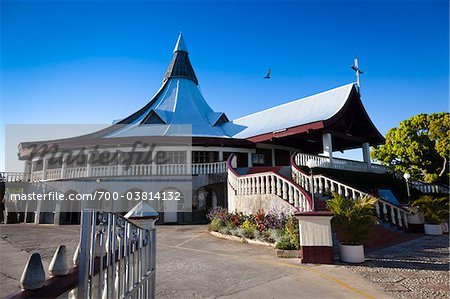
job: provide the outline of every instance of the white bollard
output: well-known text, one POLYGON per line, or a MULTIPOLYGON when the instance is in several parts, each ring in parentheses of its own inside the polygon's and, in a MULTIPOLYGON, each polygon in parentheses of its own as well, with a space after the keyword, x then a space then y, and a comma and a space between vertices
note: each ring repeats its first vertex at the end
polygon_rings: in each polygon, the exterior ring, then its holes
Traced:
POLYGON ((79 265, 80 255, 80 243, 78 243, 77 247, 72 260, 74 266, 78 266, 79 265))
POLYGON ((66 252, 66 246, 64 245, 60 245, 62 246, 59 246, 54 255, 51 261, 48 269, 51 276, 56 276, 67 275, 69 271, 70 267, 66 252))
POLYGON ((45 274, 44 269, 41 258, 39 253, 33 253, 29 258, 26 265, 20 280, 20 285, 23 290, 35 290, 43 287, 45 280, 45 274))

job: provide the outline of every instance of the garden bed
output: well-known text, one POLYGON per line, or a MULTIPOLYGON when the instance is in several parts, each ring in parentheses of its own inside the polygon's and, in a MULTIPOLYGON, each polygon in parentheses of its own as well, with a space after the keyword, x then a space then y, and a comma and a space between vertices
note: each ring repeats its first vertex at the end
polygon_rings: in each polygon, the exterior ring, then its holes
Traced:
POLYGON ((275 248, 275 243, 264 242, 262 241, 250 239, 248 239, 244 237, 240 237, 231 235, 223 234, 218 232, 212 231, 209 233, 216 237, 223 239, 240 242, 242 243, 246 243, 250 244, 263 246, 275 248))
POLYGON ((241 213, 230 213, 224 208, 219 207, 211 210, 206 217, 211 221, 209 228, 213 235, 225 239, 253 244, 273 247, 282 250, 291 250, 298 251, 300 247, 299 240, 299 231, 298 220, 291 215, 286 215, 282 213, 277 214, 273 213, 267 213, 262 210, 257 211, 255 214, 245 215, 241 213))

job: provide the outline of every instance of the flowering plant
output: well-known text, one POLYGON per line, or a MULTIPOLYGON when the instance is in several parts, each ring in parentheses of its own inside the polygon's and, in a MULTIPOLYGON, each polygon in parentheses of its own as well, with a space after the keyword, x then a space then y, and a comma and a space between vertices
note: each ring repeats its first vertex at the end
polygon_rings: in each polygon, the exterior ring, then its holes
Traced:
POLYGON ((230 216, 227 210, 228 209, 226 209, 222 207, 217 207, 212 209, 211 209, 206 216, 208 220, 212 221, 214 219, 218 219, 224 222, 226 222, 228 221, 230 216))

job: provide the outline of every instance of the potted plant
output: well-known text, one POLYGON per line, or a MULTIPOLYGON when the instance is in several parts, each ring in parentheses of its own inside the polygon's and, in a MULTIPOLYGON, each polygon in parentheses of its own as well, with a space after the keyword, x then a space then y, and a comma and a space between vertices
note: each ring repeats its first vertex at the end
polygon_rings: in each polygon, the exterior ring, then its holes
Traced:
POLYGON ((449 198, 445 197, 435 198, 431 196, 425 195, 414 201, 411 205, 418 207, 423 214, 425 218, 424 230, 426 235, 442 235, 442 224, 448 221, 449 213, 449 198))
POLYGON ((374 210, 375 198, 367 196, 355 199, 349 198, 333 193, 333 198, 327 201, 328 209, 334 214, 332 222, 337 228, 339 232, 340 246, 340 259, 345 262, 352 263, 361 263, 365 261, 364 254, 364 249, 362 242, 369 232, 370 225, 375 223, 376 219, 374 210))

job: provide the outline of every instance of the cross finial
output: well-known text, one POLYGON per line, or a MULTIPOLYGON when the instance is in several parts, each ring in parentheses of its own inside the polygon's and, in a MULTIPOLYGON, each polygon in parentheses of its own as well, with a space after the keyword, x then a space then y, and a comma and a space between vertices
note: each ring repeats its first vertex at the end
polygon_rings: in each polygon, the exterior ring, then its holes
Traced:
POLYGON ((362 72, 360 68, 359 69, 358 59, 356 56, 354 59, 354 63, 351 67, 356 73, 356 82, 359 94, 361 94, 360 77, 361 74, 363 74, 363 70, 362 72))

